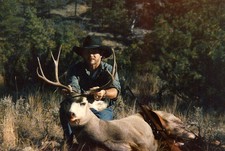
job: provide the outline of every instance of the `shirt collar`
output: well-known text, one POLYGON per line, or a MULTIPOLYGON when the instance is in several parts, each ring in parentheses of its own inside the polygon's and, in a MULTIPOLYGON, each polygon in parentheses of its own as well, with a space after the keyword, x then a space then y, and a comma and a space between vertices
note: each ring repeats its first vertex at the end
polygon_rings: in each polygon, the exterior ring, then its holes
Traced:
POLYGON ((102 68, 102 61, 99 66, 97 67, 99 68, 97 68, 93 71, 92 72, 87 69, 87 65, 85 65, 85 71, 88 76, 91 76, 92 79, 96 79, 94 78, 98 77, 99 74, 102 68))

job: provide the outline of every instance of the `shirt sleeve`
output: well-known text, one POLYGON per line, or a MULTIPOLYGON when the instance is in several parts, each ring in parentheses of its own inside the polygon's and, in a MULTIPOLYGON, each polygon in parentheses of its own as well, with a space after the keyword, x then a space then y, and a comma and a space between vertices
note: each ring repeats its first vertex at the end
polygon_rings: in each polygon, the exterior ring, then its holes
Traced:
POLYGON ((121 91, 121 86, 119 80, 118 73, 116 71, 115 79, 113 80, 113 84, 112 84, 118 91, 118 95, 121 91))
MULTIPOLYGON (((116 88, 118 91, 118 96, 120 94, 121 90, 121 86, 119 80, 118 72, 116 72, 112 85, 109 87, 114 88, 116 88)), ((106 63, 103 65, 106 67, 103 67, 111 73, 113 69, 112 70, 112 66, 106 63)))
POLYGON ((66 77, 68 85, 70 85, 72 88, 72 90, 78 93, 81 93, 81 89, 79 83, 79 79, 77 75, 74 73, 78 73, 76 72, 76 68, 77 67, 74 66, 70 67, 67 74, 67 79, 66 77))

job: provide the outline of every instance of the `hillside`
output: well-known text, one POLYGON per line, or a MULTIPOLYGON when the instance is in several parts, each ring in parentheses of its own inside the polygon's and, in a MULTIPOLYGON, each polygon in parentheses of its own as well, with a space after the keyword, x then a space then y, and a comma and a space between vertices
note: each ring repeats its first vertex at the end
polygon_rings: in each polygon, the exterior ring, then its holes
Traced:
POLYGON ((112 33, 106 32, 106 33, 95 29, 99 29, 99 25, 97 24, 90 23, 90 19, 87 14, 86 16, 85 14, 91 9, 86 3, 82 2, 78 3, 77 5, 76 12, 76 16, 75 13, 75 3, 73 2, 62 8, 52 9, 50 12, 51 15, 58 15, 69 20, 73 19, 79 22, 80 27, 84 29, 87 33, 96 35, 104 38, 103 43, 103 44, 114 47, 114 48, 123 49, 127 46, 127 41, 129 44, 129 40, 134 39, 141 39, 143 38, 145 34, 152 32, 149 30, 138 28, 132 28, 132 35, 131 35, 127 37, 122 37, 119 35, 117 35, 117 36, 112 33))
MULTIPOLYGON (((84 2, 80 2, 77 7, 75 16, 75 3, 71 2, 66 6, 50 10, 50 14, 45 15, 47 22, 41 22, 42 17, 36 18, 34 14, 30 12, 29 20, 24 24, 27 28, 22 30, 22 36, 28 36, 21 40, 24 37, 16 37, 18 39, 10 41, 13 36, 9 35, 9 41, 14 43, 0 43, 0 49, 6 46, 3 50, 0 55, 7 54, 4 59, 8 61, 4 66, 10 71, 14 71, 12 75, 8 73, 12 79, 12 83, 16 85, 8 93, 4 86, 4 79, 0 74, 0 93, 2 97, 0 101, 0 151, 6 150, 17 151, 66 151, 63 139, 63 133, 59 121, 59 105, 62 100, 61 94, 53 88, 49 91, 47 84, 38 85, 35 89, 33 82, 31 85, 19 84, 22 86, 27 86, 29 88, 18 88, 18 75, 13 74, 18 72, 22 77, 29 76, 27 79, 31 80, 31 71, 36 77, 36 66, 30 66, 32 61, 36 63, 36 56, 42 56, 43 66, 46 65, 46 71, 52 72, 49 50, 56 51, 57 42, 66 44, 64 51, 61 55, 61 61, 68 64, 72 57, 71 48, 74 44, 78 44, 79 37, 74 37, 75 33, 83 32, 78 36, 86 34, 94 34, 103 37, 105 45, 111 46, 117 50, 119 63, 122 88, 122 94, 117 101, 115 118, 121 118, 138 112, 137 101, 149 104, 155 109, 165 111, 173 114, 180 118, 187 128, 199 137, 188 145, 190 151, 224 151, 225 147, 225 117, 222 104, 224 88, 223 84, 224 64, 220 64, 224 54, 224 45, 220 45, 219 37, 223 40, 222 31, 217 25, 217 20, 211 24, 209 19, 204 14, 197 19, 195 11, 193 6, 192 14, 189 12, 179 18, 179 16, 172 17, 175 11, 183 11, 183 9, 177 9, 167 16, 170 10, 167 10, 165 18, 158 17, 154 20, 158 23, 155 29, 156 32, 139 27, 132 26, 130 34, 124 35, 104 30, 100 30, 100 25, 92 21, 90 17, 90 8, 84 2), (136 97, 134 97, 129 91, 130 86, 136 97), (33 43, 34 44, 40 46, 36 48, 31 47, 33 43), (212 108, 204 108, 204 105, 212 106, 212 108), (54 16, 54 23, 49 21, 54 16), (29 64, 21 64, 26 60, 29 64), (26 23, 36 23, 37 27, 31 24, 26 23), (77 31, 73 26, 79 26, 77 31), (206 98, 211 98, 205 104, 206 98), (153 33, 145 37, 146 33, 153 33), (157 77, 152 76, 154 71, 157 77), (217 110, 216 105, 222 108, 217 110), (31 70, 26 70, 29 65, 31 70), (218 87, 213 87, 215 82, 218 87), (220 48, 218 52, 215 46, 220 48), (13 42, 19 39, 22 41, 13 42), (203 33, 206 31, 211 31, 208 33, 203 33), (46 31, 41 33, 38 31, 46 31), (214 44, 215 37, 217 37, 214 44), (45 40, 49 38, 47 42, 45 40)), ((160 11, 153 9, 156 13, 149 14, 156 16, 160 11)), ((163 146, 157 151, 166 151, 163 146)), ((147 23, 149 18, 142 16, 147 23)), ((203 12, 207 12, 208 4, 203 12)), ((149 2, 145 7, 150 7, 149 2)), ((169 7, 176 6, 175 3, 169 7)), ((65 64, 64 68, 69 67, 65 64)))
MULTIPOLYGON (((71 17, 75 16, 75 3, 73 2, 67 5, 62 8, 52 9, 50 12, 50 14, 55 14, 60 15, 64 17, 71 17)), ((83 13, 84 15, 87 11, 88 10, 91 8, 89 7, 84 3, 78 3, 77 6, 76 16, 82 16, 83 13)))
POLYGON ((63 8, 53 9, 50 11, 51 15, 59 15, 62 17, 70 19, 78 19, 79 21, 78 25, 79 24, 88 34, 94 34, 94 35, 103 37, 103 44, 114 47, 115 48, 119 48, 121 49, 125 47, 124 43, 116 38, 112 33, 108 33, 100 32, 93 29, 96 29, 89 26, 91 26, 95 27, 100 25, 92 24, 94 23, 90 24, 89 23, 90 18, 83 14, 87 13, 88 10, 90 10, 90 6, 89 8, 85 3, 78 3, 77 7, 76 16, 75 13, 75 3, 71 2, 73 3, 71 3, 64 7, 63 8))

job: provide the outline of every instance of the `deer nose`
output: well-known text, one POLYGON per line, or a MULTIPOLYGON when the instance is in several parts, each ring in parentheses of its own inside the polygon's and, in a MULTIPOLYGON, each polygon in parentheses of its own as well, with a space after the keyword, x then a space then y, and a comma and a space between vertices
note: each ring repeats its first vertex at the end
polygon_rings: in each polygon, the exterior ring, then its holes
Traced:
POLYGON ((69 120, 70 124, 75 125, 73 124, 78 125, 79 125, 80 121, 79 117, 78 119, 75 113, 71 112, 70 111, 70 116, 69 120))
POLYGON ((70 117, 72 118, 76 117, 75 113, 71 112, 70 113, 70 117))

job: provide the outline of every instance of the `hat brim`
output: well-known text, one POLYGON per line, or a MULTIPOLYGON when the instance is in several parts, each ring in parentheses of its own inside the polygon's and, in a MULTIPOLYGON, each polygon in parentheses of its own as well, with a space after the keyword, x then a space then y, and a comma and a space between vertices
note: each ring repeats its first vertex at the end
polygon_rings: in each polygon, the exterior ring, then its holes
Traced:
POLYGON ((97 49, 99 50, 101 55, 105 58, 107 58, 111 56, 112 54, 112 48, 108 46, 104 46, 94 45, 93 46, 85 47, 80 47, 74 46, 72 50, 80 56, 82 56, 82 52, 89 49, 97 49))

